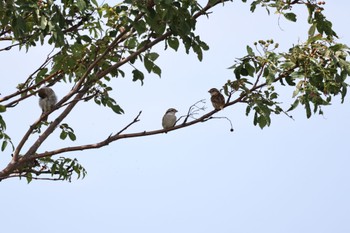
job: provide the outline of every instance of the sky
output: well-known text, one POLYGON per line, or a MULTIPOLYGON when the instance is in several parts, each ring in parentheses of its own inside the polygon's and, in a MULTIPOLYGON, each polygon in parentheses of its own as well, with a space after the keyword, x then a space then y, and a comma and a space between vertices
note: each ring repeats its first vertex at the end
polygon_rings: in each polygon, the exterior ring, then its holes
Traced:
MULTIPOLYGON (((324 116, 315 115, 308 119, 302 106, 292 113, 294 121, 283 115, 273 116, 271 126, 262 130, 253 124, 253 116, 245 116, 245 105, 236 105, 225 109, 215 115, 228 117, 232 122, 235 131, 231 133, 228 121, 216 119, 165 134, 117 141, 102 149, 72 153, 65 155, 76 159, 89 171, 85 179, 65 182, 34 181, 28 185, 25 180, 10 179, 0 182, 0 223, 0 232, 94 232, 207 233, 211 232, 230 233, 311 233, 343 233, 350 232, 350 157, 348 140, 350 109, 348 98, 343 105, 338 98, 334 98, 333 104, 324 108, 324 116)), ((272 39, 280 44, 280 52, 285 51, 294 44, 304 42, 307 35, 306 10, 298 6, 298 23, 292 23, 260 8, 253 15, 249 10, 249 5, 236 1, 215 8, 209 18, 201 18, 198 22, 197 32, 210 47, 209 51, 204 53, 204 60, 200 63, 194 54, 164 50, 163 43, 154 49, 161 55, 157 64, 162 68, 162 78, 147 74, 144 85, 132 82, 130 75, 113 81, 113 96, 125 111, 125 115, 117 115, 109 110, 90 103, 81 104, 65 121, 76 131, 77 142, 59 141, 59 132, 55 132, 49 140, 42 145, 41 152, 65 146, 96 142, 121 129, 132 120, 142 110, 141 121, 129 128, 127 133, 161 129, 161 117, 169 107, 176 107, 179 116, 184 115, 193 103, 205 98, 207 108, 203 114, 212 110, 208 90, 213 87, 221 87, 228 79, 234 79, 232 71, 226 68, 233 64, 236 58, 244 56, 246 47, 261 39, 272 39)), ((38 47, 27 53, 14 51, 0 53, 0 59, 3 81, 0 87, 0 94, 5 95, 14 91, 17 84, 31 73, 46 56, 48 49, 38 47)), ((16 144, 40 114, 37 97, 33 97, 2 115, 7 123, 7 132, 16 144)), ((350 1, 326 1, 324 13, 332 23, 340 42, 350 45, 350 34, 347 20, 350 1)), ((290 106, 293 88, 281 88, 281 98, 286 106, 290 106)), ((54 87, 58 97, 62 97, 71 87, 61 84, 54 87)), ((9 159, 10 150, 6 150, 0 157, 0 166, 4 167, 9 159)), ((54 112, 51 117, 59 115, 54 112)))

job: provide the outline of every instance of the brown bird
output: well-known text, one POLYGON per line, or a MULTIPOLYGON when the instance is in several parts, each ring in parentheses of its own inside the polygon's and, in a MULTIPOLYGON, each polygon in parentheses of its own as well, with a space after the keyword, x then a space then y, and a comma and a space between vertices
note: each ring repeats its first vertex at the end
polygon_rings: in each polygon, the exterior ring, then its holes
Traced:
POLYGON ((212 88, 208 91, 211 95, 211 100, 213 107, 217 110, 221 110, 223 109, 225 104, 225 100, 224 96, 220 93, 218 89, 214 88, 212 88))
MULTIPOLYGON (((40 98, 39 101, 39 106, 40 106, 42 110, 42 114, 45 114, 51 111, 57 102, 57 98, 54 91, 50 88, 48 87, 44 87, 40 89, 39 88, 38 94, 40 98)), ((47 121, 47 116, 41 120, 46 121, 47 121)))

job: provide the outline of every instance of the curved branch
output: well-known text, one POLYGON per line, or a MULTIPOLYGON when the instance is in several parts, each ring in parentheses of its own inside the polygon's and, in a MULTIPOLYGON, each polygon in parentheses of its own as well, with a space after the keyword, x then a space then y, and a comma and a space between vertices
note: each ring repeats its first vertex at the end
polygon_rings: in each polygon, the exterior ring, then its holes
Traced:
MULTIPOLYGON (((139 117, 141 113, 140 111, 133 121, 116 134, 108 136, 106 139, 96 143, 89 144, 77 146, 63 148, 34 155, 32 158, 41 158, 68 152, 79 151, 91 149, 97 149, 108 145, 112 142, 123 139, 148 136, 165 133, 183 128, 188 127, 192 125, 207 121, 207 120, 214 119, 212 116, 220 110, 214 110, 204 115, 199 118, 189 122, 185 122, 172 128, 168 129, 164 129, 148 131, 144 131, 135 133, 121 134, 123 132, 131 126, 139 121, 139 117)), ((241 101, 246 95, 242 95, 230 103, 229 103, 224 106, 227 107, 235 104, 241 101)), ((1 171, 0 173, 0 179, 1 177, 1 171)))
MULTIPOLYGON (((15 43, 17 44, 13 44, 6 47, 0 49, 0 52, 4 51, 8 51, 12 49, 12 47, 18 46, 22 43, 15 43)), ((13 39, 14 38, 0 38, 0 40, 9 40, 9 41, 13 39)))

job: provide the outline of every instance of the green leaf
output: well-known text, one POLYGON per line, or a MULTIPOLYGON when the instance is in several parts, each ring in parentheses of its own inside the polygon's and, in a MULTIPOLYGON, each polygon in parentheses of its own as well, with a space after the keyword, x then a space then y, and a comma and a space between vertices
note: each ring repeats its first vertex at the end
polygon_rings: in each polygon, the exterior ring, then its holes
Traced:
POLYGON ((258 1, 255 1, 251 3, 250 11, 253 12, 255 11, 257 5, 259 4, 258 1))
POLYGON ((273 92, 270 97, 271 100, 276 99, 278 98, 278 94, 275 92, 273 92))
POLYGON ((233 65, 227 68, 228 69, 232 69, 236 67, 236 64, 233 64, 233 65))
POLYGON ((47 68, 44 68, 40 70, 36 76, 35 81, 37 83, 41 82, 43 80, 45 75, 47 74, 48 70, 47 68))
POLYGON ((80 39, 88 43, 92 43, 90 42, 92 41, 90 36, 86 35, 83 35, 79 37, 80 39))
POLYGON ((306 99, 305 102, 305 106, 307 118, 310 118, 311 116, 311 109, 309 101, 306 99))
POLYGON ((32 181, 32 173, 28 173, 30 172, 26 173, 26 177, 28 184, 32 181))
POLYGON ((122 108, 118 105, 112 105, 111 108, 115 113, 119 114, 123 114, 124 112, 122 108))
POLYGON ((3 128, 1 129, 6 129, 6 123, 3 119, 1 115, 0 116, 0 129, 3 128))
POLYGON ((294 98, 299 94, 300 90, 300 88, 299 90, 298 88, 294 90, 293 93, 292 98, 294 98))
POLYGON ((203 57, 203 53, 201 49, 202 48, 197 47, 199 48, 194 51, 197 53, 197 57, 199 61, 202 61, 203 57))
POLYGON ((76 140, 76 135, 72 132, 68 132, 68 135, 71 140, 74 141, 76 140))
POLYGON ((7 111, 6 110, 6 106, 2 105, 0 105, 0 113, 3 112, 7 111))
POLYGON ((296 99, 289 109, 288 108, 287 112, 294 110, 299 104, 299 99, 296 99))
POLYGON ((1 147, 1 151, 4 151, 8 143, 7 140, 4 140, 1 147))
POLYGON ((242 65, 237 66, 234 70, 234 73, 237 80, 241 78, 241 75, 242 65))
POLYGON ((155 61, 159 56, 159 54, 154 52, 150 53, 149 52, 146 56, 152 61, 155 61))
POLYGON ((271 110, 264 104, 259 104, 258 106, 260 110, 260 112, 259 110, 260 114, 267 118, 270 116, 271 112, 271 110))
POLYGON ((201 48, 205 51, 209 50, 209 46, 204 42, 203 41, 199 41, 199 44, 201 48))
POLYGON ((251 107, 248 105, 246 109, 246 114, 245 112, 246 116, 248 116, 251 110, 251 107))
POLYGON ((338 60, 341 66, 344 70, 343 70, 341 75, 342 75, 344 81, 347 77, 347 75, 350 75, 350 62, 346 61, 342 59, 340 59, 338 60))
POLYGON ((256 126, 258 122, 258 113, 256 112, 255 111, 254 116, 253 122, 254 126, 256 126))
POLYGON ((93 4, 97 7, 98 7, 98 2, 95 0, 91 0, 93 4))
POLYGON ((57 170, 57 163, 56 162, 52 164, 54 165, 51 166, 51 175, 53 176, 57 170))
POLYGON ((120 75, 121 75, 124 79, 125 75, 124 71, 123 71, 119 69, 117 70, 120 75))
POLYGON ((323 40, 321 39, 323 38, 321 34, 318 34, 314 36, 308 38, 307 43, 307 44, 311 44, 319 40, 323 40))
POLYGON ((314 36, 316 28, 316 24, 314 24, 309 28, 308 33, 309 38, 314 36))
POLYGON ((26 29, 26 24, 24 19, 22 18, 24 17, 19 16, 18 17, 14 17, 12 21, 13 31, 15 38, 17 38, 23 35, 23 33, 26 29))
POLYGON ((159 67, 156 65, 154 65, 152 69, 153 73, 157 74, 160 78, 161 76, 161 71, 160 67, 159 67))
POLYGON ((48 71, 48 68, 44 68, 40 69, 40 70, 37 75, 38 76, 40 77, 45 75, 48 71))
POLYGON ((179 40, 177 38, 173 37, 169 38, 167 41, 169 46, 176 51, 178 50, 179 46, 179 40))
POLYGON ((81 172, 79 168, 80 167, 74 166, 73 165, 73 170, 74 170, 78 177, 76 178, 79 179, 80 178, 80 174, 81 172))
POLYGON ((125 41, 125 46, 130 49, 134 49, 137 45, 137 41, 135 37, 133 37, 125 41))
POLYGON ((249 46, 246 47, 248 55, 252 56, 256 56, 255 55, 252 48, 249 46))
POLYGON ((250 63, 246 62, 244 67, 247 71, 249 76, 253 77, 255 72, 255 69, 250 63))
POLYGON ((268 76, 266 78, 267 83, 270 84, 274 82, 275 80, 275 74, 276 72, 271 70, 271 68, 270 68, 268 76))
POLYGON ((345 45, 341 44, 336 44, 334 45, 329 47, 329 49, 335 52, 343 49, 347 49, 349 48, 345 45))
POLYGON ((133 75, 133 80, 134 82, 140 80, 142 85, 143 85, 144 75, 142 72, 136 69, 132 71, 133 75))
POLYGON ((62 130, 60 134, 60 139, 62 139, 62 140, 66 139, 67 135, 67 132, 63 130, 62 130))
POLYGON ((243 67, 242 67, 240 71, 240 74, 243 76, 248 76, 249 74, 247 69, 243 67))
POLYGON ((40 27, 43 31, 46 27, 47 25, 47 20, 45 16, 42 16, 41 19, 40 23, 40 27))
POLYGON ((347 93, 347 84, 345 83, 342 84, 341 99, 341 103, 344 103, 344 100, 347 93))
POLYGON ((262 116, 261 117, 260 116, 258 120, 259 126, 262 130, 267 124, 268 123, 266 118, 262 116))
POLYGON ((285 78, 286 82, 289 84, 287 85, 294 86, 296 85, 293 78, 290 76, 289 76, 285 78))
POLYGON ((285 13, 284 16, 285 18, 293 22, 296 22, 297 21, 296 14, 292 13, 285 13))
POLYGON ((83 0, 77 0, 76 2, 78 7, 80 11, 82 11, 87 7, 85 1, 83 0))
POLYGON ((144 61, 144 65, 146 69, 148 72, 149 74, 151 72, 154 65, 154 63, 152 61, 145 57, 144 61))
POLYGON ((288 61, 283 63, 279 66, 283 69, 288 70, 295 66, 295 63, 290 61, 288 61))
POLYGON ((144 34, 142 33, 146 32, 147 28, 145 21, 141 20, 138 21, 133 24, 133 25, 139 35, 144 34))

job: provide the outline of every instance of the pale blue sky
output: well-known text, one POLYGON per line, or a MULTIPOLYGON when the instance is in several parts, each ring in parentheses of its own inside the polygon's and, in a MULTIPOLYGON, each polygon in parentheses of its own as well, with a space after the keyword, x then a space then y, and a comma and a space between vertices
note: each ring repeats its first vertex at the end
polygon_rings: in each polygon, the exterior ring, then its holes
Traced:
MULTIPOLYGON (((342 106, 336 97, 334 104, 324 108, 325 115, 307 119, 303 107, 292 113, 294 121, 282 115, 272 117, 272 126, 263 130, 252 125, 252 116, 245 117, 245 105, 234 106, 216 114, 231 118, 235 129, 234 133, 230 133, 228 121, 214 120, 166 134, 118 141, 103 149, 67 154, 78 159, 89 172, 85 180, 75 180, 71 183, 59 182, 34 181, 28 185, 25 180, 12 179, 0 182, 1 197, 0 232, 63 232, 182 233, 312 233, 350 233, 350 160, 348 132, 350 128, 349 99, 342 106)), ((161 55, 158 63, 162 69, 162 78, 147 74, 144 86, 131 82, 131 76, 113 81, 113 96, 125 110, 125 114, 120 116, 93 104, 83 103, 64 121, 76 130, 77 142, 59 141, 57 132, 43 146, 42 151, 79 143, 89 143, 104 139, 111 133, 119 131, 142 110, 141 121, 126 132, 160 129, 162 116, 168 107, 176 107, 180 115, 185 114, 190 105, 201 99, 207 99, 207 111, 211 110, 208 90, 212 87, 219 87, 229 79, 233 79, 232 71, 225 68, 232 65, 235 59, 245 55, 245 47, 260 39, 273 39, 280 44, 280 52, 303 40, 307 37, 306 10, 300 7, 298 18, 299 23, 292 23, 272 13, 269 17, 262 8, 252 15, 249 11, 249 5, 236 1, 215 8, 209 19, 203 18, 198 21, 198 32, 211 49, 205 53, 203 62, 199 62, 194 54, 187 55, 183 52, 163 51, 163 43, 155 48, 161 55)), ((13 92, 16 84, 32 73, 46 56, 47 49, 38 47, 28 53, 13 51, 0 53, 3 81, 0 91, 3 95, 13 92)), ((41 113, 34 97, 3 115, 8 125, 8 131, 16 144, 30 125, 41 113)), ((350 1, 326 1, 324 13, 333 24, 341 42, 350 45, 350 34, 348 27, 350 1)), ((283 88, 281 95, 286 107, 291 103, 292 89, 283 88)), ((71 87, 60 85, 55 87, 58 96, 62 97, 71 87)), ((0 164, 2 168, 8 160, 10 151, 1 154, 0 164)))

